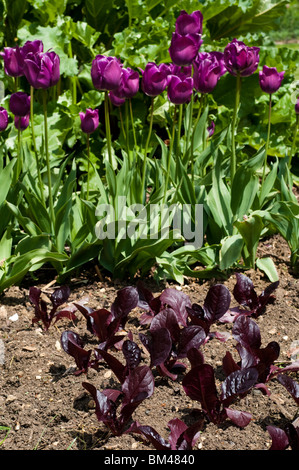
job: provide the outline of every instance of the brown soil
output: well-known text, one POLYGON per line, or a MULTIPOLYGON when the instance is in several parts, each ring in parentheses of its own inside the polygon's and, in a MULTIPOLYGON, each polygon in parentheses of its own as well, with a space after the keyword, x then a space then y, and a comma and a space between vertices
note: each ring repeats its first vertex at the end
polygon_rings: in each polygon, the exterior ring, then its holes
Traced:
MULTIPOLYGON (((33 308, 28 298, 28 287, 34 283, 28 281, 21 286, 8 289, 0 298, 0 321, 1 343, 4 354, 1 367, 0 390, 0 425, 10 429, 0 431, 1 450, 91 450, 154 450, 153 446, 136 434, 125 434, 119 437, 113 436, 102 423, 97 421, 93 402, 90 395, 82 388, 82 381, 88 381, 101 390, 107 388, 117 388, 119 382, 104 362, 98 372, 91 368, 86 375, 74 375, 75 364, 73 359, 62 350, 60 343, 61 332, 71 329, 84 337, 91 347, 95 347, 96 343, 86 330, 86 322, 81 314, 77 314, 79 321, 75 324, 65 319, 61 320, 44 332, 40 324, 32 326, 33 308)), ((298 414, 298 407, 292 397, 280 383, 274 379, 268 385, 272 395, 268 396, 254 389, 235 406, 240 410, 250 412, 253 418, 247 427, 240 429, 228 422, 218 426, 206 421, 194 450, 268 450, 272 442, 265 427, 273 425, 283 428, 286 423, 293 422, 298 414)), ((266 346, 271 341, 277 341, 280 346, 280 363, 290 364, 293 345, 299 338, 299 280, 289 270, 289 251, 287 245, 278 235, 260 245, 259 254, 270 255, 275 261, 281 282, 275 293, 276 299, 273 305, 267 306, 266 312, 256 319, 261 332, 262 345, 266 346)), ((187 397, 181 384, 183 373, 174 381, 156 376, 154 394, 137 408, 133 416, 140 424, 152 425, 166 440, 169 434, 167 423, 174 418, 179 418, 188 424, 194 422, 194 409, 201 406, 187 397)), ((71 293, 69 302, 88 297, 88 306, 109 308, 115 298, 117 290, 130 283, 122 283, 105 278, 102 282, 93 269, 70 281, 71 293)), ((214 367, 219 386, 224 377, 221 371, 222 358, 228 350, 235 356, 234 339, 230 338, 224 343, 216 339, 209 341, 202 349, 206 362, 214 367)), ((202 303, 209 287, 215 280, 203 282, 188 280, 181 288, 190 297, 192 302, 202 303)), ((146 327, 139 325, 138 318, 140 311, 136 309, 130 313, 126 329, 132 331, 135 341, 139 342, 138 333, 146 327)), ((258 270, 245 273, 253 280, 256 291, 260 294, 270 281, 258 270)), ((158 286, 150 277, 144 283, 157 295, 167 287, 180 288, 172 284, 164 283, 158 286)), ((50 292, 54 285, 47 287, 51 278, 37 284, 45 293, 50 292)), ((230 332, 232 324, 217 324, 214 330, 230 332)), ((233 274, 225 283, 231 292, 236 281, 233 274)), ((298 381, 298 374, 292 373, 293 378, 298 381)))

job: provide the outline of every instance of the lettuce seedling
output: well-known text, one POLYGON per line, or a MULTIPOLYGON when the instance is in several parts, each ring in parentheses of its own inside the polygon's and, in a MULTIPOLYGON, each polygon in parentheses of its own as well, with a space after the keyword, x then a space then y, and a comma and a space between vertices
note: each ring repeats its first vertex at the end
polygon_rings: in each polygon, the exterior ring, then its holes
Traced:
POLYGON ((257 293, 253 285, 252 280, 245 275, 240 273, 236 273, 236 277, 237 281, 234 287, 233 291, 233 295, 237 302, 242 306, 247 308, 246 314, 255 317, 264 314, 267 304, 272 303, 275 298, 272 294, 277 288, 279 284, 279 281, 274 282, 267 286, 263 292, 259 296, 257 293))
POLYGON ((244 427, 248 425, 252 418, 250 413, 230 408, 229 406, 237 397, 241 398, 255 385, 258 375, 257 369, 253 368, 240 369, 233 372, 221 383, 221 394, 218 394, 215 381, 214 371, 211 365, 204 363, 193 367, 185 376, 182 382, 183 387, 187 395, 193 400, 198 401, 201 405, 204 415, 214 424, 219 425, 227 419, 229 419, 235 424, 240 427, 244 427))
POLYGON ((153 445, 156 450, 192 450, 199 437, 203 422, 199 421, 188 427, 182 420, 175 418, 168 422, 168 427, 170 430, 169 438, 167 442, 152 426, 142 425, 135 421, 130 427, 127 432, 138 433, 142 435, 153 445))
POLYGON ((86 319, 88 332, 90 332, 98 338, 100 342, 99 347, 106 350, 110 348, 123 339, 124 335, 117 334, 120 329, 124 328, 129 312, 137 306, 139 297, 138 293, 136 288, 129 286, 119 290, 113 303, 112 303, 110 311, 104 308, 94 310, 79 303, 74 304, 86 319))
POLYGON ((299 450, 299 426, 295 423, 299 420, 296 420, 292 423, 287 423, 284 429, 281 429, 275 426, 267 426, 267 430, 272 440, 271 446, 269 450, 285 450, 289 448, 292 450, 299 450))
POLYGON ((95 386, 87 382, 83 382, 83 386, 91 395, 95 403, 97 419, 105 424, 115 436, 119 436, 125 431, 125 427, 128 423, 137 407, 146 399, 152 396, 154 389, 154 377, 149 367, 145 365, 137 367, 130 371, 121 385, 121 390, 113 390, 107 389, 102 392, 97 390, 95 386))
POLYGON ((205 342, 206 336, 204 329, 200 326, 196 325, 189 325, 182 327, 180 324, 180 319, 172 308, 165 308, 156 315, 152 320, 148 334, 139 333, 139 337, 143 344, 149 351, 151 359, 151 367, 156 366, 161 375, 166 375, 175 380, 177 376, 170 371, 176 366, 184 366, 178 363, 176 359, 181 359, 186 357, 190 348, 198 348, 205 342))
POLYGON ((88 369, 92 364, 90 361, 92 350, 85 351, 84 345, 82 340, 78 334, 69 330, 62 332, 61 339, 61 344, 64 351, 68 354, 73 357, 77 366, 77 370, 75 371, 75 375, 78 375, 82 373, 87 373, 88 369))
POLYGON ((68 300, 70 293, 70 288, 67 286, 62 286, 55 289, 53 293, 49 296, 48 296, 52 304, 52 308, 48 312, 48 306, 46 301, 41 298, 42 291, 36 287, 30 287, 29 292, 29 300, 34 306, 35 317, 32 320, 32 324, 40 322, 44 325, 45 330, 47 331, 54 320, 57 321, 62 318, 67 318, 73 321, 78 320, 74 312, 74 308, 71 306, 57 312, 57 309, 68 300))
POLYGON ((116 358, 111 354, 104 350, 99 349, 95 350, 98 360, 104 359, 107 364, 118 379, 122 384, 129 373, 139 365, 141 361, 141 350, 137 344, 133 341, 129 339, 123 342, 122 349, 123 355, 125 359, 125 364, 123 364, 116 358))
POLYGON ((189 323, 201 326, 204 330, 208 339, 213 336, 214 336, 221 340, 226 340, 226 336, 216 332, 212 333, 210 331, 211 326, 223 317, 229 309, 231 300, 231 296, 227 287, 221 284, 217 284, 212 286, 211 286, 205 298, 203 306, 195 303, 190 307, 186 307, 189 319, 189 323))

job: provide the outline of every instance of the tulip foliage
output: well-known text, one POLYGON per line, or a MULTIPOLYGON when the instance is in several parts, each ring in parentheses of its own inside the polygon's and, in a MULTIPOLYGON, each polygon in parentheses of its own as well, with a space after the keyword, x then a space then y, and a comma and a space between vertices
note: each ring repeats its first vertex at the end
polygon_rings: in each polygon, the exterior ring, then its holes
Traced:
POLYGON ((286 1, 270 2, 266 0, 239 3, 207 0, 199 5, 196 1, 175 3, 166 1, 133 3, 121 12, 116 2, 103 2, 103 10, 96 9, 94 0, 86 0, 77 5, 72 2, 43 7, 30 3, 28 12, 21 1, 3 6, 6 24, 1 53, 1 76, 4 86, 0 110, 0 221, 0 291, 20 281, 25 275, 50 264, 62 283, 75 270, 92 261, 97 263, 100 269, 120 278, 138 273, 145 274, 154 266, 156 279, 168 277, 182 283, 185 277, 225 277, 231 270, 260 267, 274 283, 278 276, 271 258, 258 259, 256 255, 260 239, 279 232, 288 242, 293 270, 298 269, 298 203, 292 189, 297 180, 298 98, 293 86, 299 53, 285 49, 278 50, 267 36, 284 10, 286 1), (175 214, 169 208, 183 206, 189 210, 183 214, 193 235, 200 224, 202 243, 192 243, 192 238, 177 230, 175 214), (170 211, 166 227, 162 217, 164 208, 170 211), (29 14, 35 20, 33 26, 28 21, 29 14), (199 216, 195 209, 198 205, 203 209, 199 216))

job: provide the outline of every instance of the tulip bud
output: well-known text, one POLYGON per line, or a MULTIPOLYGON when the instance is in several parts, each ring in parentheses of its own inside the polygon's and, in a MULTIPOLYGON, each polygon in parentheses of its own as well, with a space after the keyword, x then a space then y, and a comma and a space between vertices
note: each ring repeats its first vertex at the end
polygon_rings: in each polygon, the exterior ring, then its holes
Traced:
POLYGON ((79 114, 81 121, 81 130, 87 134, 90 134, 94 132, 97 128, 99 125, 99 114, 97 109, 95 110, 88 108, 85 113, 81 112, 79 114))
POLYGON ((20 48, 18 46, 13 48, 10 47, 4 48, 4 52, 1 52, 0 55, 4 60, 4 70, 6 74, 6 75, 14 77, 19 77, 23 75, 24 74, 23 70, 23 66, 24 64, 23 59, 20 48))
POLYGON ((210 125, 207 127, 208 137, 210 137, 214 134, 215 130, 215 122, 213 121, 211 121, 210 125))
POLYGON ((101 91, 109 91, 114 90, 120 86, 122 73, 122 66, 120 62, 117 58, 113 57, 109 57, 101 55, 97 55, 92 63, 91 72, 91 76, 93 84, 95 88, 101 91))
POLYGON ((6 109, 2 107, 0 107, 0 132, 5 131, 8 125, 8 114, 6 109))
POLYGON ((295 113, 298 114, 299 114, 299 98, 298 98, 296 103, 295 104, 295 113))
POLYGON ((154 62, 149 62, 146 66, 143 72, 142 77, 142 82, 141 86, 145 94, 152 97, 158 96, 160 94, 166 89, 169 72, 169 67, 165 64, 156 65, 154 62))
POLYGON ((200 47, 203 42, 200 34, 193 34, 181 35, 175 32, 172 36, 169 52, 171 59, 173 63, 179 66, 184 66, 189 65, 192 63, 196 56, 200 47))
POLYGON ((264 67, 263 65, 263 71, 259 71, 259 80, 260 86, 262 90, 263 91, 269 94, 271 94, 275 92, 280 88, 282 80, 283 80, 285 72, 284 71, 280 72, 277 71, 276 67, 269 67, 265 65, 264 67))
POLYGON ((189 15, 186 11, 182 10, 176 21, 176 27, 175 31, 179 34, 183 35, 192 34, 201 34, 202 32, 203 15, 199 10, 194 12, 189 15))
POLYGON ((9 103, 10 111, 16 116, 25 116, 30 113, 30 96, 23 92, 16 92, 11 95, 9 103))
POLYGON ((36 53, 30 52, 27 55, 24 61, 24 73, 29 83, 33 88, 38 89, 46 89, 53 86, 57 84, 60 78, 60 58, 55 52, 51 51, 46 53, 40 52, 36 53))
POLYGON ((193 77, 182 78, 173 74, 170 78, 168 85, 168 97, 171 102, 177 105, 179 105, 190 101, 191 96, 193 91, 193 77))
POLYGON ((260 48, 256 47, 250 47, 245 45, 242 41, 238 41, 237 39, 233 39, 233 41, 226 46, 224 50, 224 59, 225 65, 229 73, 235 76, 239 74, 242 78, 253 74, 256 70, 258 66, 259 60, 259 52, 260 48))
POLYGON ((14 124, 16 128, 16 129, 20 129, 22 131, 26 129, 29 125, 30 115, 28 114, 24 116, 15 116, 14 119, 14 124))

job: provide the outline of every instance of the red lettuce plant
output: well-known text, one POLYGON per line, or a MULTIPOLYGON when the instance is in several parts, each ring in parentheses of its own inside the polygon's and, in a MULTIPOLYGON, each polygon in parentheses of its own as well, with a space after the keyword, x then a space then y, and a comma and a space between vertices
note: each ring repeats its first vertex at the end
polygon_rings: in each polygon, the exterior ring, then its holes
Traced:
MULTIPOLYGON (((274 341, 268 343, 266 347, 262 348, 262 344, 260 330, 256 322, 249 317, 242 315, 235 321, 232 331, 233 336, 237 342, 236 348, 240 357, 240 362, 236 363, 228 351, 223 359, 223 369, 227 375, 235 371, 250 367, 254 367, 258 373, 258 381, 256 385, 268 394, 270 393, 265 385, 270 380, 276 376, 281 377, 281 383, 284 383, 287 388, 295 390, 295 386, 291 384, 289 379, 283 377, 282 373, 289 372, 295 372, 299 370, 299 360, 283 368, 280 367, 274 363, 278 359, 280 352, 280 347, 278 343, 274 341)), ((298 397, 299 392, 297 391, 298 397)))
POLYGON ((145 425, 141 425, 137 422, 134 422, 130 427, 127 432, 138 433, 142 435, 153 445, 156 450, 192 450, 198 439, 200 434, 200 430, 202 426, 202 422, 198 422, 188 427, 182 420, 175 418, 168 422, 168 427, 170 430, 169 438, 167 442, 152 426, 145 425))
POLYGON ((175 380, 177 376, 170 371, 176 366, 186 367, 176 361, 186 357, 190 348, 194 348, 198 349, 206 340, 206 335, 204 330, 201 326, 195 325, 180 326, 181 317, 178 316, 172 308, 166 308, 162 310, 152 319, 148 334, 139 333, 139 337, 143 344, 149 351, 151 360, 150 367, 156 367, 161 375, 165 375, 175 380))
POLYGON ((233 372, 221 383, 221 393, 219 394, 216 387, 214 372, 213 367, 208 364, 202 363, 202 364, 192 367, 190 371, 186 374, 182 382, 183 387, 187 395, 193 400, 198 401, 201 405, 204 415, 214 424, 219 425, 227 419, 229 419, 235 424, 240 427, 244 427, 248 425, 252 417, 248 412, 239 411, 229 407, 237 398, 241 398, 255 385, 258 375, 257 369, 251 367, 244 369, 240 369, 233 372))
POLYGON ((223 317, 230 307, 231 297, 230 293, 227 287, 221 284, 218 284, 211 286, 205 298, 203 306, 195 303, 190 307, 186 307, 190 323, 201 326, 204 330, 208 338, 215 335, 218 339, 224 339, 226 338, 216 332, 214 333, 210 333, 211 325, 215 323, 223 317))
POLYGON ((76 375, 80 375, 82 373, 87 373, 89 367, 93 367, 93 362, 89 359, 91 358, 92 350, 85 351, 83 341, 77 333, 67 330, 62 333, 61 338, 61 344, 64 351, 68 354, 73 357, 77 366, 77 370, 73 373, 76 375))
POLYGON ((153 395, 154 389, 154 377, 149 367, 145 365, 134 368, 128 373, 121 385, 121 390, 114 390, 108 389, 101 391, 97 390, 95 386, 87 382, 83 382, 83 386, 91 395, 95 403, 95 411, 97 419, 108 427, 112 433, 117 436, 122 434, 136 408, 146 399, 153 395), (118 407, 120 409, 118 414, 118 407))
POLYGON ((111 354, 104 350, 98 349, 95 351, 98 362, 103 359, 107 364, 118 379, 120 383, 124 382, 128 374, 140 364, 141 360, 141 350, 135 342, 130 339, 127 340, 122 343, 122 352, 125 359, 125 364, 123 364, 115 357, 111 354))
POLYGON ((234 287, 233 292, 233 296, 241 306, 246 307, 246 310, 240 312, 253 317, 257 317, 263 314, 265 311, 267 304, 273 302, 275 298, 272 293, 278 288, 279 281, 274 282, 267 286, 263 292, 259 296, 257 293, 253 285, 252 280, 245 275, 240 273, 236 273, 236 277, 237 281, 234 287))
POLYGON ((62 286, 55 289, 53 293, 48 296, 52 305, 52 307, 49 312, 47 303, 41 296, 42 292, 39 288, 35 287, 30 287, 29 292, 29 298, 30 302, 34 305, 34 310, 35 314, 32 320, 32 324, 42 322, 43 325, 46 331, 48 330, 53 321, 55 322, 62 318, 67 318, 74 321, 77 319, 74 313, 74 308, 71 306, 65 309, 61 310, 57 312, 57 309, 68 300, 70 293, 70 288, 67 286, 62 286))
POLYGON ((269 450, 285 450, 289 448, 292 450, 299 450, 299 427, 298 423, 297 425, 298 419, 293 423, 287 423, 284 429, 281 429, 275 426, 268 426, 267 430, 272 440, 271 446, 269 450))

